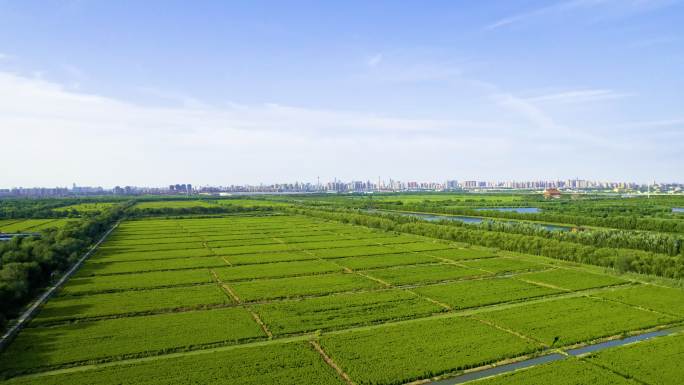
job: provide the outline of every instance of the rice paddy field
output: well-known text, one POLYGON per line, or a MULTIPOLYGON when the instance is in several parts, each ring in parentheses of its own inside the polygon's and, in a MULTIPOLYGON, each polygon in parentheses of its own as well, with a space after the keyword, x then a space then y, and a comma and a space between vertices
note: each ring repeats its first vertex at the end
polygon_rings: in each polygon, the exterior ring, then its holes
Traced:
MULTIPOLYGON (((568 352, 582 346, 654 330, 677 328, 684 322, 684 290, 657 285, 583 265, 395 233, 297 215, 274 214, 175 219, 150 218, 124 221, 1 354, 0 377, 8 384, 321 384, 392 385, 438 381, 530 358, 568 352)), ((683 334, 675 334, 560 360, 472 381, 476 384, 678 384, 684 374, 679 363, 684 357, 683 334)), ((143 202, 136 207, 162 207, 170 202, 143 202)), ((181 201, 180 205, 219 204, 200 201, 181 201)), ((2 221, 0 230, 13 225, 2 221)))

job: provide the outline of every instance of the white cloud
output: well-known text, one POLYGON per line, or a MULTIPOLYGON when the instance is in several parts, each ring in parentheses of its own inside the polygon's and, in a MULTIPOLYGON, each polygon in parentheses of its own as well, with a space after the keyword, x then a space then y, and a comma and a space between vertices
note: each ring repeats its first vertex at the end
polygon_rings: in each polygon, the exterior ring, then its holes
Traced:
POLYGON ((371 67, 376 67, 380 64, 383 59, 383 55, 382 53, 378 53, 368 58, 367 63, 368 66, 371 67))
POLYGON ((484 30, 489 31, 547 16, 557 14, 563 14, 569 12, 600 7, 609 8, 618 14, 647 11, 675 4, 680 0, 567 0, 555 3, 551 5, 534 9, 502 18, 485 26, 484 30))
POLYGON ((631 96, 634 94, 626 93, 622 93, 607 89, 581 89, 579 90, 566 91, 535 96, 526 98, 529 102, 546 103, 581 103, 620 99, 631 96))
MULTIPOLYGON (((315 109, 276 104, 211 106, 205 103, 181 103, 173 107, 141 105, 73 90, 41 78, 31 78, 0 72, 0 134, 3 139, 3 158, 10 161, 0 162, 0 187, 79 184, 105 184, 162 185, 179 182, 198 184, 253 183, 333 178, 375 178, 379 175, 403 178, 437 179, 477 174, 491 178, 543 178, 544 167, 538 164, 537 159, 582 148, 584 152, 582 159, 556 166, 572 169, 571 176, 584 169, 593 169, 588 165, 609 150, 617 160, 625 154, 621 168, 630 161, 632 143, 566 127, 533 102, 502 91, 486 83, 479 84, 481 96, 491 95, 490 121, 474 119, 465 111, 454 114, 458 119, 434 119, 403 117, 335 110, 315 109)), ((649 137, 642 140, 647 148, 649 137)))

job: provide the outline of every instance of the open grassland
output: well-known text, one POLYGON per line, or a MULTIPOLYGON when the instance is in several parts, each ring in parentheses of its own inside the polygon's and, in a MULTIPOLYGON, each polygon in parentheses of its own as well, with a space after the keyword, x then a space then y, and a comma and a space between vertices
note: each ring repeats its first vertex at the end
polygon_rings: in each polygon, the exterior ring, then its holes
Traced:
MULTIPOLYGON (((280 384, 403 384, 548 352, 548 348, 560 348, 681 322, 684 317, 684 292, 678 289, 642 284, 597 270, 545 259, 416 236, 381 231, 309 217, 277 214, 271 215, 233 215, 222 217, 171 219, 152 218, 125 221, 0 355, 0 377, 8 378, 7 384, 174 384, 181 383, 280 384)), ((553 369, 579 380, 573 383, 620 383, 609 370, 577 359, 512 374, 511 379, 527 385, 524 372, 535 373, 546 383, 564 384, 565 378, 555 379, 553 369)), ((621 360, 599 355, 587 359, 609 366, 621 360)), ((232 204, 241 200, 183 201, 179 203, 232 204)))

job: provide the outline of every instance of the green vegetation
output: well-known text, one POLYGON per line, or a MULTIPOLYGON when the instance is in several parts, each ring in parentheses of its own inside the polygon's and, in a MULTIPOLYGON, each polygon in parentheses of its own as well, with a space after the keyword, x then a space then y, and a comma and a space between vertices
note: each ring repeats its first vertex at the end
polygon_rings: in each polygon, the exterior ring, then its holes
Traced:
POLYGON ((630 377, 642 383, 655 384, 676 384, 682 381, 682 369, 681 364, 684 359, 684 335, 680 334, 672 336, 661 337, 640 343, 601 352, 589 357, 588 361, 630 377))
POLYGON ((645 329, 659 325, 672 323, 675 319, 669 316, 657 314, 617 303, 599 300, 585 297, 554 300, 521 306, 514 308, 484 313, 478 316, 500 326, 511 329, 542 342, 549 346, 557 346, 568 345, 645 329))
POLYGON ((491 258, 476 260, 470 260, 461 262, 463 265, 471 268, 478 269, 494 274, 498 274, 515 272, 542 270, 548 267, 537 263, 536 263, 514 258, 506 257, 500 257, 498 258, 491 258))
POLYGON ((680 289, 661 287, 650 285, 645 285, 625 289, 606 292, 599 294, 600 297, 627 304, 641 307, 668 314, 674 315, 678 317, 684 317, 684 291, 680 289))
POLYGON ((168 311, 184 308, 197 308, 210 307, 227 304, 231 302, 221 289, 215 285, 195 285, 197 286, 167 288, 137 291, 133 293, 125 292, 109 293, 85 296, 63 296, 53 299, 44 307, 39 316, 31 322, 33 326, 58 322, 70 321, 76 319, 110 316, 151 312, 168 311))
POLYGON ((279 335, 332 329, 380 322, 394 319, 411 318, 433 314, 442 311, 440 307, 425 300, 413 294, 399 290, 388 290, 364 293, 351 293, 339 294, 323 297, 258 305, 253 307, 274 334, 279 335))
POLYGON ((627 379, 617 374, 602 369, 595 366, 576 359, 572 358, 506 374, 489 379, 475 382, 472 384, 481 385, 536 385, 543 384, 566 385, 584 385, 588 384, 597 385, 636 385, 639 383, 627 379))
POLYGON ((214 270, 222 281, 237 281, 264 278, 285 277, 292 276, 318 274, 341 271, 342 267, 327 261, 313 260, 309 261, 277 262, 264 265, 260 264, 256 265, 243 265, 223 268, 214 270))
POLYGON ((471 226, 455 221, 443 221, 439 223, 430 223, 411 217, 394 214, 369 214, 346 210, 322 210, 305 208, 291 209, 291 212, 358 225, 467 243, 488 247, 495 247, 510 251, 544 256, 553 258, 614 268, 620 271, 627 271, 679 279, 684 277, 684 258, 631 249, 601 247, 586 245, 544 237, 493 231, 471 226))
POLYGON ((365 273, 368 275, 394 285, 402 285, 421 284, 453 280, 462 278, 488 275, 489 274, 480 270, 466 268, 451 264, 428 264, 421 265, 394 267, 373 270, 365 273))
POLYGON ((212 280, 210 272, 204 269, 193 269, 189 270, 184 270, 112 275, 108 276, 72 278, 67 286, 62 289, 60 295, 63 296, 71 296, 96 294, 143 289, 149 289, 193 284, 210 283, 212 280))
POLYGON ((198 258, 175 258, 166 260, 154 259, 147 261, 113 262, 101 262, 88 264, 79 271, 76 276, 81 277, 100 275, 123 274, 130 273, 170 270, 193 269, 219 267, 226 266, 226 262, 221 257, 202 257, 198 258))
POLYGON ((391 266, 412 265, 437 262, 438 260, 430 255, 423 253, 400 253, 396 254, 384 254, 346 257, 334 260, 334 262, 338 264, 353 270, 360 270, 391 266))
POLYGON ((91 245, 109 229, 123 214, 123 207, 115 206, 105 211, 82 220, 65 223, 61 228, 47 228, 40 237, 13 238, 9 241, 0 242, 0 330, 4 327, 7 319, 16 315, 20 308, 30 301, 38 291, 65 271, 83 255, 91 245))
POLYGON ((333 359, 353 378, 360 384, 403 384, 414 380, 426 378, 484 365, 508 358, 536 351, 540 346, 472 319, 461 317, 445 319, 429 320, 397 325, 389 325, 379 328, 327 336, 322 338, 321 344, 333 359), (384 345, 387 349, 378 349, 384 345))
POLYGON ((496 278, 492 279, 468 280, 465 281, 427 286, 414 289, 415 292, 426 297, 445 303, 455 309, 461 309, 495 304, 532 298, 547 295, 560 293, 561 291, 524 282, 515 279, 507 278, 496 278))
POLYGON ((582 271, 567 269, 553 269, 555 270, 523 274, 518 277, 524 280, 569 290, 581 290, 593 288, 617 285, 627 283, 622 279, 605 275, 589 273, 582 271))
POLYGON ((263 331, 259 328, 246 311, 240 308, 164 314, 139 317, 131 317, 89 322, 83 322, 51 327, 26 328, 0 358, 0 373, 10 374, 78 363, 91 363, 131 357, 160 354, 172 351, 193 349, 203 345, 230 344, 256 339, 264 336, 263 331))
POLYGON ((230 285, 235 291, 240 299, 247 302, 260 300, 286 298, 293 298, 305 296, 322 295, 340 292, 345 292, 359 290, 377 289, 383 287, 383 285, 355 274, 349 273, 335 273, 312 276, 271 279, 266 279, 242 282, 237 282, 230 285))
POLYGON ((55 208, 54 211, 63 212, 67 212, 71 214, 77 215, 87 213, 100 212, 112 207, 117 204, 114 202, 94 202, 90 203, 82 203, 59 207, 55 208))
MULTIPOLYGON (((53 247, 70 235, 77 235, 78 252, 63 260, 63 270, 117 218, 125 219, 99 249, 0 354, 0 376, 10 384, 165 384, 188 383, 284 384, 404 384, 518 360, 570 346, 680 324, 684 318, 684 293, 678 281, 618 272, 661 272, 663 276, 677 276, 680 256, 650 253, 634 248, 597 247, 572 240, 561 241, 543 232, 517 233, 502 226, 475 226, 428 222, 404 216, 349 210, 377 205, 424 205, 465 209, 505 207, 540 207, 546 215, 639 216, 661 220, 677 220, 663 208, 676 199, 634 204, 611 198, 567 199, 546 202, 535 195, 414 194, 408 195, 267 197, 263 199, 144 198, 142 208, 128 208, 113 201, 63 201, 11 207, 40 212, 72 212, 66 206, 89 207, 58 230, 45 230, 42 238, 17 239, 0 244, 1 253, 0 274, 15 264, 55 263, 44 247, 53 247), (86 238, 73 230, 100 218, 106 221, 86 238), (579 265, 588 262, 604 267, 579 265)), ((668 363, 680 360, 681 340, 650 349, 639 344, 597 354, 536 367, 484 380, 479 383, 631 383, 603 366, 646 383, 671 383, 678 368, 668 363), (660 374, 655 368, 662 361, 668 362, 660 374)), ((0 226, 27 220, 53 220, 60 217, 0 218, 0 226)), ((26 294, 29 299, 41 286, 55 278, 49 276, 26 294)), ((1 275, 3 285, 17 283, 11 276, 1 275)))
POLYGON ((103 385, 173 385, 183 383, 208 384, 218 382, 227 384, 256 385, 274 384, 283 385, 313 384, 320 385, 343 385, 344 383, 331 368, 325 365, 316 352, 306 343, 295 343, 239 348, 207 354, 184 356, 125 365, 110 366, 87 371, 32 378, 24 378, 8 381, 8 385, 61 385, 65 384, 82 385, 98 384, 103 385))

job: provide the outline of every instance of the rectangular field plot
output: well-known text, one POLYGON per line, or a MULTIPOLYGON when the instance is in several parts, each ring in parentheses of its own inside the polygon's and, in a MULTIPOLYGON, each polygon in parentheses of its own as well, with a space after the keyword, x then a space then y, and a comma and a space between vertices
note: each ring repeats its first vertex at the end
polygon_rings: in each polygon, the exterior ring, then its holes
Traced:
POLYGON ((636 385, 640 383, 626 379, 619 375, 573 358, 563 360, 538 366, 523 370, 519 370, 514 372, 475 382, 476 385, 538 385, 542 384, 565 385, 636 385))
POLYGON ((195 308, 208 307, 228 304, 232 302, 226 295, 221 288, 214 284, 204 285, 112 293, 98 294, 83 296, 63 296, 54 298, 47 303, 35 319, 30 324, 34 326, 42 324, 94 317, 112 316, 126 314, 168 310, 183 308, 195 308))
POLYGON ((496 252, 484 249, 464 248, 451 248, 447 249, 439 250, 434 250, 429 252, 430 255, 455 261, 458 261, 472 259, 479 259, 495 257, 497 256, 496 252))
POLYGON ((486 319, 500 326, 510 329, 541 341, 550 346, 563 346, 648 328, 674 322, 673 318, 638 309, 617 303, 585 297, 552 300, 496 311, 478 314, 478 317, 486 319))
POLYGON ((321 295, 341 292, 382 288, 384 286, 376 282, 352 273, 335 273, 310 276, 273 279, 264 279, 252 281, 238 282, 229 285, 237 294, 240 299, 247 302, 260 300, 284 298, 293 298, 305 296, 321 295))
POLYGON ((228 248, 246 246, 274 245, 283 245, 283 243, 275 238, 271 237, 266 238, 245 239, 235 240, 228 240, 210 241, 206 243, 209 248, 228 248))
POLYGON ((662 337, 600 352, 590 357, 590 361, 635 379, 641 383, 654 384, 681 384, 684 373, 682 366, 684 359, 684 334, 662 337))
POLYGON ((416 293, 449 305, 455 309, 462 309, 520 300, 554 294, 563 292, 562 291, 536 285, 509 278, 490 278, 492 279, 469 280, 444 284, 426 286, 413 289, 416 293))
POLYGON ((216 255, 228 256, 235 255, 246 254, 250 254, 264 252, 278 252, 295 251, 299 250, 291 245, 289 245, 278 243, 266 245, 250 245, 242 246, 220 247, 213 247, 212 249, 216 255))
POLYGON ((93 277, 73 278, 69 280, 67 285, 61 290, 60 295, 64 296, 93 294, 110 292, 167 287, 172 286, 208 283, 212 282, 212 278, 208 269, 193 269, 189 270, 184 270, 153 272, 135 274, 123 274, 93 277))
POLYGON ((321 345, 329 355, 351 378, 355 383, 385 385, 407 383, 413 381, 484 365, 536 351, 541 346, 466 317, 453 317, 451 318, 428 320, 384 326, 367 330, 346 332, 322 337, 321 345))
POLYGON ((581 271, 560 268, 560 269, 524 274, 520 275, 519 278, 529 281, 542 284, 549 285, 560 288, 573 291, 601 287, 611 286, 626 283, 625 280, 607 275, 594 274, 581 271))
POLYGON ((147 247, 153 245, 158 245, 181 244, 193 242, 196 243, 201 243, 204 241, 201 237, 175 234, 175 236, 162 237, 156 238, 131 239, 129 235, 116 237, 112 236, 108 239, 107 243, 99 248, 104 250, 117 247, 147 247))
POLYGON ((177 250, 198 249, 205 248, 205 245, 200 241, 188 241, 186 242, 179 242, 161 243, 138 245, 129 245, 118 246, 114 244, 103 246, 99 249, 101 253, 106 255, 109 254, 131 252, 136 252, 140 253, 145 252, 151 252, 167 250, 177 250))
POLYGON ((421 265, 405 266, 378 269, 367 271, 365 274, 389 283, 393 285, 405 285, 430 283, 453 280, 469 277, 485 276, 490 274, 477 270, 463 267, 451 264, 425 264, 421 265))
POLYGON ((439 262, 439 260, 431 256, 424 253, 399 253, 395 254, 384 254, 363 256, 347 257, 333 260, 338 264, 354 270, 361 270, 392 266, 411 265, 439 262))
POLYGON ((319 259, 314 255, 299 251, 293 252, 277 252, 265 253, 243 254, 223 257, 234 265, 245 265, 278 262, 301 261, 319 259))
POLYGON ((75 323, 52 327, 28 328, 21 333, 0 358, 0 372, 17 372, 34 370, 41 367, 51 367, 80 362, 93 362, 143 354, 156 354, 162 351, 222 343, 230 344, 266 336, 247 311, 241 308, 226 308, 213 310, 165 314, 75 323))
POLYGON ((190 384, 210 384, 214 383, 248 385, 263 385, 267 384, 288 385, 345 385, 335 371, 328 366, 324 362, 307 342, 294 342, 251 347, 237 347, 233 349, 203 354, 193 355, 99 368, 83 371, 33 378, 18 378, 8 381, 7 385, 93 385, 167 385, 190 384))
POLYGON ((468 261, 463 261, 462 264, 469 267, 484 270, 495 274, 499 274, 524 271, 529 271, 542 270, 549 267, 543 265, 518 259, 505 257, 499 257, 497 258, 491 258, 468 261))
POLYGON ((92 262, 118 262, 135 261, 158 260, 181 258, 214 256, 211 250, 206 248, 196 248, 194 249, 167 250, 136 252, 109 252, 103 251, 98 253, 92 257, 92 262))
POLYGON ((250 265, 243 265, 227 267, 214 270, 220 279, 225 282, 268 278, 319 274, 344 270, 343 268, 335 264, 325 261, 313 260, 311 261, 277 262, 275 263, 250 265))
POLYGON ((76 275, 77 277, 81 277, 101 275, 118 274, 157 271, 174 270, 204 268, 221 267, 228 265, 221 257, 197 257, 195 258, 178 258, 140 261, 120 262, 94 262, 86 263, 76 275))
POLYGON ((357 293, 337 294, 323 297, 288 301, 252 306, 254 310, 258 313, 274 335, 279 335, 333 329, 373 323, 387 320, 425 316, 442 311, 442 308, 409 292, 398 290, 388 290, 363 293, 357 293))
POLYGON ((390 245, 401 251, 406 252, 412 252, 410 251, 418 252, 423 251, 446 250, 450 248, 450 246, 444 243, 430 242, 414 242, 412 243, 402 243, 400 244, 396 243, 390 245))
POLYGON ((320 249, 311 251, 310 253, 321 258, 337 258, 369 255, 390 254, 395 254, 399 251, 395 248, 387 246, 361 246, 357 247, 348 247, 340 248, 320 249))
POLYGON ((597 295, 603 298, 649 309, 667 314, 675 315, 679 318, 684 318, 684 291, 679 289, 662 287, 650 285, 641 285, 633 287, 604 292, 597 295))

